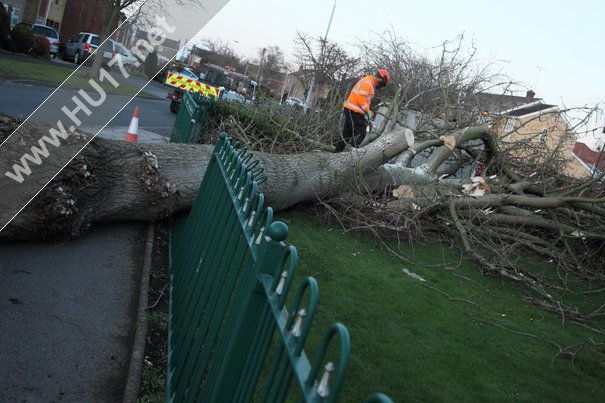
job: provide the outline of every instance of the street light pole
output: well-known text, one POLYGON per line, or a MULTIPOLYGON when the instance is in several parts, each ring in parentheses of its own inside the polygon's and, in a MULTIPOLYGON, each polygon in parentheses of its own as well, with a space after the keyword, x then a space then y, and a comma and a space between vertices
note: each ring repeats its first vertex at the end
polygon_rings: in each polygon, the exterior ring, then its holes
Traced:
POLYGON ((323 60, 324 48, 327 41, 327 38, 330 28, 336 5, 336 0, 334 0, 334 3, 326 32, 323 40, 321 44, 320 53, 318 61, 314 67, 314 71, 313 75, 304 105, 303 109, 305 114, 306 114, 309 106, 312 102, 313 92, 317 74, 317 70, 321 67, 323 60))

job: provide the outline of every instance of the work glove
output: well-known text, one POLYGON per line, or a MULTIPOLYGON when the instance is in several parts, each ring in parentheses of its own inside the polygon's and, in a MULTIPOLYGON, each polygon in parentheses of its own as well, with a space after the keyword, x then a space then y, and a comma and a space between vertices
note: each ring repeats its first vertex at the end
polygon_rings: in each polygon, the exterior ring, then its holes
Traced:
POLYGON ((374 115, 374 112, 371 110, 369 109, 364 113, 365 119, 368 123, 369 122, 373 119, 374 115))

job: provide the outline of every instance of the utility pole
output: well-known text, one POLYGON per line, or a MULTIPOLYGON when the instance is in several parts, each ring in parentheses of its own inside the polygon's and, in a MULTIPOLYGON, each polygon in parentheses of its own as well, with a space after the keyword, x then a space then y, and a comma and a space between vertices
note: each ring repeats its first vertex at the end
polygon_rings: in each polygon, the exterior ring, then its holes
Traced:
POLYGON ((326 44, 328 35, 330 28, 336 5, 336 0, 334 0, 334 3, 326 32, 326 33, 321 44, 320 53, 318 61, 315 65, 314 72, 303 108, 305 114, 306 114, 309 106, 312 102, 313 92, 317 75, 317 70, 321 67, 323 60, 324 48, 326 44))

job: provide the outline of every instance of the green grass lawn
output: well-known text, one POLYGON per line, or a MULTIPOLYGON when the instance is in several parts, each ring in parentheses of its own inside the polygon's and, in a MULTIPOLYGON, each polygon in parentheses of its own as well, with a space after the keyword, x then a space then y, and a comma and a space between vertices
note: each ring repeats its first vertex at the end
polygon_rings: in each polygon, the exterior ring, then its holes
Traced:
MULTIPOLYGON (((413 263, 407 263, 391 255, 372 239, 345 233, 336 225, 321 225, 308 213, 296 212, 278 215, 290 225, 289 242, 297 247, 299 258, 298 283, 306 276, 314 276, 319 284, 319 306, 313 330, 305 350, 311 357, 324 328, 336 321, 344 323, 349 329, 352 346, 349 368, 340 402, 362 402, 371 392, 387 393, 395 402, 494 402, 507 401, 547 402, 600 402, 605 394, 605 346, 605 335, 564 320, 559 316, 523 302, 522 297, 530 294, 524 288, 490 277, 482 276, 471 262, 461 261, 458 252, 438 244, 418 246, 400 245, 399 251, 408 256, 413 263), (423 277, 427 283, 418 282, 400 272, 405 268, 423 277)), ((575 295, 561 290, 567 294, 565 303, 588 310, 605 304, 605 292, 575 295)), ((533 270, 552 271, 555 277, 554 267, 534 262, 533 270)), ((605 327, 603 319, 592 326, 605 327)))
POLYGON ((28 80, 60 84, 73 72, 73 69, 65 67, 48 64, 34 63, 8 59, 0 59, 0 76, 7 78, 28 80))
MULTIPOLYGON (((56 65, 49 64, 33 63, 22 61, 6 59, 0 59, 0 77, 10 79, 28 80, 59 85, 63 83, 74 70, 70 68, 56 65)), ((140 89, 128 84, 122 83, 116 88, 108 82, 99 83, 107 93, 117 94, 134 95, 140 89)), ((89 78, 85 76, 86 72, 77 72, 71 76, 64 85, 71 88, 90 88, 89 78)), ((143 91, 139 95, 155 98, 156 97, 143 91)))

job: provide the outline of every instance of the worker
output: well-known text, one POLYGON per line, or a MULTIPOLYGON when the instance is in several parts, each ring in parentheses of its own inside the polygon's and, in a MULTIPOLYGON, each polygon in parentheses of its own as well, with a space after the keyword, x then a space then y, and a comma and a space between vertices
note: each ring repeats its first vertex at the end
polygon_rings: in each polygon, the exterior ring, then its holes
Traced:
POLYGON ((344 123, 341 136, 334 142, 335 152, 340 152, 344 150, 346 142, 350 144, 354 147, 359 147, 365 137, 368 126, 370 126, 374 113, 370 108, 370 104, 375 94, 375 90, 384 87, 390 80, 390 75, 388 70, 377 70, 375 74, 366 76, 359 80, 353 88, 343 106, 343 115, 344 123))

